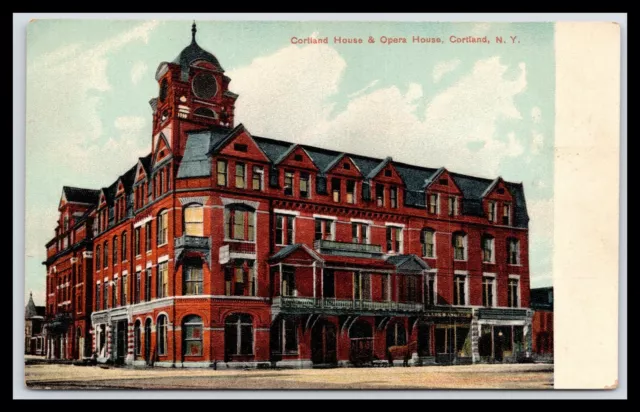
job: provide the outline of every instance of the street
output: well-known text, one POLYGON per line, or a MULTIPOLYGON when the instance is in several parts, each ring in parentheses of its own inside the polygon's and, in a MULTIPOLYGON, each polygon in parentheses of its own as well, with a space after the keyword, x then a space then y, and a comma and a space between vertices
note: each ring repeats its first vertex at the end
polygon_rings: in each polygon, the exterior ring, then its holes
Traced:
POLYGON ((119 367, 82 366, 51 364, 25 365, 25 382, 28 389, 219 389, 408 389, 553 389, 553 364, 466 365, 462 366, 442 366, 375 368, 295 369, 269 370, 229 370, 162 368, 147 369, 119 367))

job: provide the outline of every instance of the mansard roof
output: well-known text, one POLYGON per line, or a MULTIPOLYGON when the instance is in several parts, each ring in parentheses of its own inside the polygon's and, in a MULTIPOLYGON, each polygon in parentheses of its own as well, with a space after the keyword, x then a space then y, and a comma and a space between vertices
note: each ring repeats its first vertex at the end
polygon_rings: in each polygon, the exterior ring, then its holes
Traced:
POLYGON ((63 186, 63 191, 65 198, 67 202, 76 202, 81 203, 94 204, 98 202, 99 195, 100 191, 92 189, 80 188, 67 186, 63 186))
MULTIPOLYGON (((425 184, 441 173, 445 168, 432 168, 413 165, 395 161, 390 158, 381 159, 301 144, 296 145, 303 148, 320 170, 326 170, 338 158, 345 155, 351 158, 363 175, 370 179, 376 176, 388 163, 392 164, 406 185, 405 198, 405 205, 420 208, 426 207, 424 190, 425 184)), ((177 177, 182 178, 202 176, 211 176, 211 157, 207 154, 223 143, 235 129, 216 126, 209 129, 189 132, 185 152, 177 177)), ((482 201, 483 194, 495 180, 461 174, 447 171, 463 194, 462 213, 466 215, 484 216, 482 201)), ((292 150, 296 143, 288 142, 265 137, 251 135, 255 142, 274 165, 283 155, 292 150)), ((514 226, 527 228, 528 216, 522 183, 504 182, 514 198, 514 226)))

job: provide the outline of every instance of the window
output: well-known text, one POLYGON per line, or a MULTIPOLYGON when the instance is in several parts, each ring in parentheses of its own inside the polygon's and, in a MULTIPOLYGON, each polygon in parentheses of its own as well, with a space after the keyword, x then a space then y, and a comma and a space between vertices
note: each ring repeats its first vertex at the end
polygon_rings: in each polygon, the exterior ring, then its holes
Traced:
POLYGON ((294 216, 279 214, 275 216, 276 220, 276 238, 275 240, 277 245, 289 245, 293 244, 293 226, 294 216))
POLYGON ((400 322, 396 322, 391 325, 387 325, 387 331, 386 340, 387 348, 394 346, 402 346, 406 345, 406 333, 404 325, 400 322))
POLYGON ((371 292, 370 275, 366 273, 358 272, 354 272, 353 277, 353 292, 354 300, 371 300, 371 292))
POLYGON ((388 274, 382 274, 381 282, 382 296, 382 300, 385 301, 389 301, 391 300, 390 279, 390 275, 388 274))
POLYGON ((284 194, 288 196, 292 196, 293 194, 293 187, 294 173, 291 171, 285 171, 284 180, 284 194))
POLYGON ((235 168, 235 187, 238 188, 244 188, 246 187, 245 183, 246 183, 245 179, 246 169, 245 164, 241 163, 236 163, 235 168))
POLYGON ((488 220, 491 222, 495 222, 496 218, 496 203, 492 201, 489 201, 488 204, 488 220))
POLYGON ((293 267, 284 266, 282 269, 281 296, 295 296, 296 294, 295 271, 293 267))
POLYGON ((422 252, 424 257, 435 258, 435 232, 431 229, 423 229, 421 235, 422 252))
POLYGON ((352 222, 352 242, 355 243, 365 244, 369 244, 369 228, 368 224, 364 223, 352 222))
POLYGON ((203 323, 201 317, 193 315, 184 317, 182 328, 183 344, 183 356, 202 356, 203 336, 203 323))
POLYGON ((114 308, 118 306, 118 300, 117 300, 119 293, 119 288, 118 279, 115 279, 112 283, 111 297, 112 299, 111 307, 114 308))
POLYGON ((103 300, 103 309, 107 309, 108 307, 108 294, 109 296, 108 289, 108 283, 106 282, 104 283, 103 300))
POLYGON ((273 327, 272 343, 273 347, 273 352, 284 354, 294 354, 298 352, 298 344, 296 324, 295 320, 290 318, 283 318, 275 323, 273 327))
POLYGON ((254 190, 261 191, 263 190, 264 172, 263 168, 259 166, 253 166, 252 173, 252 189, 254 190))
POLYGON ((101 286, 98 282, 98 284, 96 284, 96 293, 95 297, 96 305, 96 310, 100 310, 101 302, 101 286))
POLYGON ((99 271, 100 269, 101 257, 101 249, 100 245, 98 245, 96 246, 95 255, 95 261, 96 271, 99 271))
POLYGON ((398 207, 397 192, 397 188, 395 187, 390 187, 390 204, 391 208, 396 208, 398 207))
POLYGON ((106 268, 108 267, 108 243, 106 240, 103 245, 103 267, 106 268))
POLYGON ((160 213, 158 217, 157 232, 158 230, 157 237, 157 245, 160 246, 166 244, 168 241, 168 212, 165 210, 160 213))
POLYGON ((400 285, 400 301, 407 302, 418 302, 418 276, 410 275, 403 275, 398 278, 400 285))
POLYGON ((439 214, 439 202, 438 198, 439 198, 438 194, 430 194, 428 200, 429 213, 434 214, 439 214))
POLYGON ((482 284, 482 298, 483 306, 488 307, 494 307, 494 295, 495 279, 494 277, 484 276, 482 284))
POLYGON ((509 238, 507 242, 508 251, 508 259, 507 263, 512 265, 516 265, 520 264, 520 254, 519 241, 513 238, 509 238))
POLYGON ((466 275, 454 275, 454 300, 453 304, 462 306, 466 305, 466 275))
POLYGON ((304 172, 300 172, 300 180, 299 184, 300 188, 300 197, 303 198, 308 198, 310 193, 310 180, 309 173, 304 172))
POLYGON ((466 260, 466 235, 463 233, 454 233, 453 236, 454 260, 466 260))
POLYGON ((145 241, 146 251, 149 252, 152 250, 152 222, 150 221, 145 224, 145 241))
POLYGON ((163 262, 158 264, 157 279, 157 298, 162 298, 168 296, 168 262, 163 262))
POLYGON ((380 184, 376 184, 375 192, 376 196, 376 204, 379 208, 384 206, 384 185, 380 184))
POLYGON ((386 244, 388 253, 402 253, 402 247, 403 237, 402 228, 390 226, 387 226, 386 231, 386 244))
POLYGON ((507 298, 508 302, 508 307, 519 307, 519 280, 511 277, 508 281, 508 294, 507 298))
POLYGON ((295 153, 293 161, 299 162, 303 161, 303 156, 300 154, 296 154, 295 153))
POLYGON ((482 250, 483 262, 488 263, 494 263, 494 238, 489 235, 482 235, 482 250))
POLYGON ((166 315, 159 315, 157 322, 157 345, 158 355, 166 355, 167 345, 167 319, 166 315))
POLYGON ((183 295, 198 295, 203 294, 203 273, 202 264, 190 263, 184 266, 183 283, 183 295))
POLYGON ((354 204, 356 203, 355 198, 356 200, 355 187, 355 181, 353 180, 347 180, 346 183, 346 202, 350 204, 354 204))
POLYGON ((121 295, 120 297, 121 301, 120 304, 124 306, 127 305, 128 301, 128 277, 125 273, 122 277, 121 291, 121 295))
POLYGON ((390 169, 386 169, 384 172, 384 176, 387 177, 392 177, 392 171, 390 169))
POLYGON ((146 269, 145 290, 145 301, 149 301, 151 300, 152 280, 152 268, 150 267, 146 269))
POLYGON ((217 167, 217 184, 220 186, 227 186, 227 162, 224 160, 219 160, 218 159, 216 169, 217 167))
POLYGON ((333 229, 334 221, 326 219, 315 219, 315 240, 334 240, 333 229))
POLYGON ((350 164, 348 162, 344 162, 343 165, 343 169, 348 170, 350 170, 350 164))
POLYGON ((225 321, 225 353, 227 356, 240 355, 249 355, 253 354, 253 340, 252 317, 247 314, 234 314, 227 317, 225 321))
POLYGON ((236 207, 234 208, 225 208, 225 239, 231 239, 249 241, 253 242, 255 239, 255 211, 240 207, 236 207))
POLYGON ((436 277, 435 273, 429 273, 425 275, 425 304, 429 306, 435 305, 436 301, 437 292, 435 286, 435 277, 436 277))
POLYGON ((134 303, 139 303, 141 298, 141 272, 137 271, 135 276, 134 291, 134 303))
POLYGON ((232 262, 224 268, 225 280, 225 295, 230 296, 256 296, 256 275, 254 262, 250 260, 237 260, 232 262))
POLYGON ((340 202, 341 183, 339 178, 332 178, 331 183, 332 192, 332 196, 333 202, 340 202))
POLYGON ((136 356, 140 356, 141 352, 141 328, 142 328, 140 320, 135 321, 134 330, 134 355, 136 356))
POLYGON ((204 207, 199 204, 188 205, 184 210, 184 234, 187 236, 203 236, 203 217, 204 207))
POLYGON ((116 265, 118 262, 118 240, 117 236, 114 236, 112 243, 112 261, 113 265, 116 265))
POLYGON ((457 215, 457 208, 458 210, 457 201, 457 197, 453 196, 449 196, 448 201, 448 214, 449 216, 453 216, 457 215))
POLYGON ((164 189, 164 170, 162 169, 160 170, 159 170, 157 175, 158 177, 158 191, 157 189, 158 194, 162 194, 164 189))
POLYGON ((511 214, 511 205, 508 203, 504 203, 503 206, 503 213, 502 224, 508 226, 511 224, 511 218, 510 220, 511 214))
POLYGON ((122 233, 122 255, 121 257, 122 261, 127 261, 128 256, 127 255, 127 233, 126 231, 122 233))
POLYGON ((234 145, 234 150, 237 151, 243 152, 247 152, 248 148, 248 147, 246 144, 236 143, 234 145))

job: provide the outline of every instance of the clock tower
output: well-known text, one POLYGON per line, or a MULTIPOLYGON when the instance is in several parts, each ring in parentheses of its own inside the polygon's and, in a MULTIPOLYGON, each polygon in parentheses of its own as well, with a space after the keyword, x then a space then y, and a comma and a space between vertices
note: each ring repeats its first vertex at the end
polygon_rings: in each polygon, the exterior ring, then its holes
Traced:
POLYGON ((196 26, 195 21, 192 26, 192 40, 173 61, 160 63, 155 76, 158 83, 158 96, 153 98, 149 102, 153 110, 153 141, 152 152, 156 151, 162 137, 170 147, 174 159, 179 160, 183 154, 187 130, 204 129, 216 126, 234 128, 234 107, 238 95, 228 90, 231 79, 224 74, 224 70, 215 56, 200 47, 196 41, 196 26))

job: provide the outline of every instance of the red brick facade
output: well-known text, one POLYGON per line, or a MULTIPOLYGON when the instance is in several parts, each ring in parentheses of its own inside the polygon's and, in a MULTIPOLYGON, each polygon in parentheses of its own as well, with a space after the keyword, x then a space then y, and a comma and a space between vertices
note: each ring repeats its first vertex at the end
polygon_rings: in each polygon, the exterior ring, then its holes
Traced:
POLYGON ((93 311, 91 319, 92 346, 100 361, 110 360, 138 365, 215 367, 308 366, 315 364, 355 364, 390 359, 414 364, 515 361, 531 353, 531 313, 529 309, 528 219, 521 184, 470 177, 439 169, 421 168, 384 159, 374 159, 254 136, 241 125, 234 127, 233 105, 237 96, 228 90, 229 80, 216 58, 198 46, 194 39, 173 63, 161 63, 156 74, 160 92, 151 102, 154 122, 151 153, 107 188, 102 188, 91 213, 93 259, 83 274, 95 273, 85 296, 93 311))

